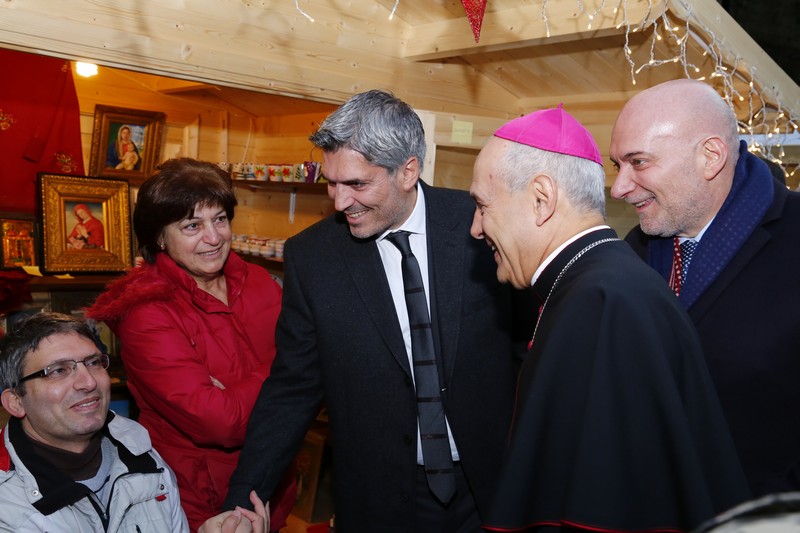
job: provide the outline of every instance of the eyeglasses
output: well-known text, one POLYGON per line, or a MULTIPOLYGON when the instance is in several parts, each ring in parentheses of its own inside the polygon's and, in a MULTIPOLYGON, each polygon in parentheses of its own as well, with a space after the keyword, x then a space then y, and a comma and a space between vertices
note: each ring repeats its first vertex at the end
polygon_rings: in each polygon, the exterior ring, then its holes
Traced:
POLYGON ((72 375, 77 369, 78 363, 82 363, 89 372, 94 373, 98 373, 108 368, 110 364, 110 357, 106 354, 93 354, 79 361, 73 360, 63 360, 57 361, 47 366, 41 370, 30 374, 18 380, 17 385, 36 378, 45 378, 49 381, 60 381, 65 379, 72 375))

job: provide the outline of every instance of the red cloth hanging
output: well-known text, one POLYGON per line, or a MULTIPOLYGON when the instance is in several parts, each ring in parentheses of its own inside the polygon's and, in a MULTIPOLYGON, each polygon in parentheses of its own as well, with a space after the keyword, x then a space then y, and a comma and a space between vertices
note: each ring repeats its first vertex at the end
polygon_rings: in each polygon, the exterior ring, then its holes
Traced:
POLYGON ((486 5, 486 0, 460 0, 467 14, 473 33, 476 43, 479 42, 480 33, 486 5))
POLYGON ((0 210, 34 213, 36 202, 36 172, 49 172, 63 174, 84 175, 84 169, 81 142, 79 106, 69 61, 60 59, 4 49, 0 49, 0 68, 3 72, 3 81, 0 85, 0 210))

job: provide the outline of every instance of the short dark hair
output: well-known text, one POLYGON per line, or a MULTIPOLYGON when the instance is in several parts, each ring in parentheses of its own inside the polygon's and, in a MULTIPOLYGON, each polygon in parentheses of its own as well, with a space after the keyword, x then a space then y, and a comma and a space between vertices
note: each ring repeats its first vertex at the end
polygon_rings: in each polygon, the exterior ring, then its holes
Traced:
POLYGON ((9 332, 0 339, 0 389, 17 387, 19 395, 24 395, 24 383, 17 386, 22 375, 25 359, 30 352, 36 351, 42 341, 54 335, 74 333, 93 342, 100 349, 90 327, 85 322, 67 314, 47 312, 41 312, 32 315, 22 320, 9 332))
POLYGON ((197 206, 221 206, 225 211, 229 220, 233 220, 235 207, 237 202, 229 173, 221 169, 218 165, 189 158, 169 159, 157 167, 157 171, 141 185, 137 198, 133 216, 134 231, 138 240, 140 252, 147 263, 154 263, 157 254, 160 250, 158 242, 166 226, 192 216, 197 206))

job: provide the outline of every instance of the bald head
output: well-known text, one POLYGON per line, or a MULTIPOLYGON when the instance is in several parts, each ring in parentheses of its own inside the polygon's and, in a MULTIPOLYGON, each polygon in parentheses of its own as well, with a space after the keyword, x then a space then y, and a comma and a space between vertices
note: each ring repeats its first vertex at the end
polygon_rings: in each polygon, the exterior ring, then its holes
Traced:
POLYGON ((680 79, 666 82, 643 91, 632 98, 623 108, 617 119, 614 128, 624 126, 631 120, 640 120, 647 116, 647 122, 665 134, 688 137, 718 136, 725 141, 734 157, 737 153, 738 139, 737 119, 730 107, 711 86, 698 80, 680 79))
POLYGON ((710 85, 694 80, 682 79, 667 82, 643 91, 631 99, 622 109, 612 131, 610 154, 619 171, 611 192, 613 197, 625 200, 636 207, 642 229, 649 235, 694 237, 717 213, 730 189, 738 156, 739 143, 736 118, 732 110, 710 85))

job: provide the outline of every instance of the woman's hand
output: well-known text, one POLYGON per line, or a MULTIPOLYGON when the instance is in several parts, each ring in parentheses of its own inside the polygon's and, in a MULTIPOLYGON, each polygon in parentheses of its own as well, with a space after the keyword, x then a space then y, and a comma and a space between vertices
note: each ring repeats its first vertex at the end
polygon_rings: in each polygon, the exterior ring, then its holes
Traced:
POLYGON ((255 490, 252 490, 250 494, 250 500, 254 507, 254 511, 250 511, 239 507, 236 508, 237 511, 241 512, 244 517, 250 521, 254 533, 269 533, 270 523, 270 515, 268 501, 265 505, 258 496, 255 490))

